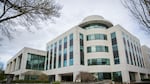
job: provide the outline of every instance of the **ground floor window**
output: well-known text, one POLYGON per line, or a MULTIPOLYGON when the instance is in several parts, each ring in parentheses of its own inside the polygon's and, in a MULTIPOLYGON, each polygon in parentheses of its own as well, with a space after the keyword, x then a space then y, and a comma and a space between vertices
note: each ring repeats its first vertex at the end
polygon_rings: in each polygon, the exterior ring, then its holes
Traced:
POLYGON ((23 79, 28 80, 37 80, 38 78, 38 76, 36 75, 25 75, 25 78, 23 79))
POLYGON ((63 75, 65 76, 61 76, 63 82, 64 81, 73 81, 73 75, 63 75))
POLYGON ((131 81, 136 81, 135 74, 134 72, 129 72, 129 76, 131 81))
POLYGON ((99 72, 95 73, 92 73, 96 79, 97 80, 99 81, 104 80, 111 80, 112 78, 112 73, 110 72, 99 72))
POLYGON ((122 76, 121 71, 117 71, 119 72, 113 72, 113 80, 115 81, 122 82, 122 76))
POLYGON ((141 80, 145 79, 145 74, 140 73, 141 80))
POLYGON ((112 79, 111 78, 111 73, 107 73, 105 72, 103 73, 98 73, 98 80, 112 79))
POLYGON ((50 82, 54 82, 55 80, 55 75, 49 75, 49 80, 50 82))

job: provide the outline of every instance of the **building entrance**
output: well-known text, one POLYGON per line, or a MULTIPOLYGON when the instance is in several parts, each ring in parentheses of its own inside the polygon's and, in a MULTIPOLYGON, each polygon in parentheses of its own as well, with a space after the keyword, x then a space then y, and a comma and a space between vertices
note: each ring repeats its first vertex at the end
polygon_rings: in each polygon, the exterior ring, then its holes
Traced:
POLYGON ((73 74, 64 74, 61 76, 61 80, 64 81, 73 81, 73 74))

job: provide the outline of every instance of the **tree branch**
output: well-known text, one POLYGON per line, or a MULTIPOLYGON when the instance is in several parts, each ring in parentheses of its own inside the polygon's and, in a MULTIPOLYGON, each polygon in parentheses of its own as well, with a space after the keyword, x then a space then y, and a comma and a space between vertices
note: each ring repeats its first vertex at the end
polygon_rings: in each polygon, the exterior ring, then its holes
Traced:
POLYGON ((13 19, 26 13, 21 13, 10 17, 8 17, 4 18, 0 20, 0 23, 8 20, 13 19))
POLYGON ((130 11, 133 16, 143 27, 141 28, 145 28, 144 31, 146 28, 146 31, 150 32, 150 18, 148 14, 150 12, 145 9, 147 9, 147 5, 146 7, 147 3, 146 5, 143 0, 137 0, 139 1, 135 0, 122 0, 121 2, 125 8, 126 8, 130 11))

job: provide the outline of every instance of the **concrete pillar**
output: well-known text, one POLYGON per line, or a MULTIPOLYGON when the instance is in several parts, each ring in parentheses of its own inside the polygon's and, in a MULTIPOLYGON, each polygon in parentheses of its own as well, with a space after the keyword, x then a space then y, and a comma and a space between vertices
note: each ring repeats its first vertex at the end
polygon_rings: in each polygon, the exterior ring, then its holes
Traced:
POLYGON ((129 72, 127 71, 122 71, 121 75, 122 73, 122 81, 126 83, 130 83, 130 81, 129 72))
POLYGON ((45 62, 44 63, 45 67, 44 65, 44 69, 45 71, 47 67, 48 70, 48 66, 47 61, 48 59, 46 55, 45 58, 45 62))
POLYGON ((5 72, 5 73, 9 73, 9 70, 10 64, 7 64, 7 66, 5 72))
POLYGON ((145 74, 145 78, 148 79, 148 74, 145 74))
POLYGON ((12 61, 11 72, 15 71, 14 70, 14 61, 12 61))
POLYGON ((55 81, 61 81, 61 76, 58 74, 56 74, 55 77, 56 78, 55 81))
POLYGON ((73 82, 81 82, 81 78, 76 79, 78 78, 76 78, 78 74, 79 76, 80 72, 73 72, 73 82))
POLYGON ((19 76, 19 80, 24 80, 25 76, 20 74, 19 76))
POLYGON ((18 70, 19 60, 17 56, 16 60, 15 71, 18 70))
POLYGON ((142 81, 141 80, 141 77, 139 72, 138 71, 135 75, 137 83, 138 82, 142 81))
POLYGON ((21 63, 20 61, 21 65, 21 68, 19 69, 23 69, 21 70, 26 69, 26 64, 28 56, 28 53, 26 52, 22 54, 21 63))

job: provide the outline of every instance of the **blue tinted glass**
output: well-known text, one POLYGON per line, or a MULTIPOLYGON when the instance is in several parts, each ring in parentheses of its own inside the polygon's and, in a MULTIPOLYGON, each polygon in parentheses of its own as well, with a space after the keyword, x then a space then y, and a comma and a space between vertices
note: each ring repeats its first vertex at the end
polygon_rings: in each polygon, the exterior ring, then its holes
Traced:
POLYGON ((67 41, 67 37, 64 38, 64 43, 68 42, 67 41))
POLYGON ((73 34, 70 34, 69 38, 70 40, 73 39, 73 34))

